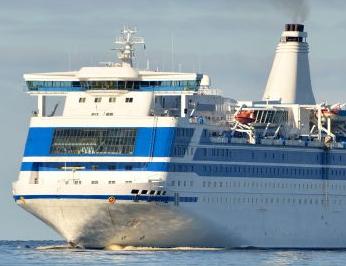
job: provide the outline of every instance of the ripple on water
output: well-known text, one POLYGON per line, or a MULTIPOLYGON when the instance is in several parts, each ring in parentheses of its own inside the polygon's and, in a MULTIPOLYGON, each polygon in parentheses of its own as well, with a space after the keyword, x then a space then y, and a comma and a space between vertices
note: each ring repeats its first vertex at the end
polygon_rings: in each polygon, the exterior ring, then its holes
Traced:
POLYGON ((276 250, 242 249, 221 249, 199 248, 184 247, 176 248, 163 248, 122 246, 112 245, 103 250, 80 249, 72 248, 61 241, 0 241, 0 265, 79 265, 83 264, 88 265, 162 265, 268 265, 311 265, 315 266, 324 265, 346 265, 346 250, 276 250))

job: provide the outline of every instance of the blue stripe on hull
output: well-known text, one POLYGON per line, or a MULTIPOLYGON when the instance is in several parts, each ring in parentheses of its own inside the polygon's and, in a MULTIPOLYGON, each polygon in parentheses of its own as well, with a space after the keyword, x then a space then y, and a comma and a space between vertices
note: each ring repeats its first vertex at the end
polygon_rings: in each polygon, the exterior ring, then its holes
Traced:
POLYGON ((153 162, 149 163, 137 162, 127 162, 115 163, 109 162, 107 163, 95 162, 22 162, 21 171, 65 171, 63 167, 83 167, 84 169, 76 171, 93 171, 96 173, 102 171, 142 171, 167 172, 172 175, 177 172, 182 173, 195 173, 200 176, 211 177, 233 177, 256 178, 310 179, 317 180, 346 180, 346 167, 339 169, 335 169, 313 165, 311 166, 280 166, 252 165, 224 164, 209 164, 201 162, 197 163, 153 162))
POLYGON ((42 162, 22 162, 21 167, 21 171, 64 171, 64 167, 83 167, 83 170, 76 170, 79 171, 130 171, 128 170, 137 171, 168 171, 169 164, 162 162, 153 163, 139 162, 119 162, 115 163, 111 162, 106 163, 102 162, 42 162))
MULTIPOLYGON (((117 200, 122 200, 127 201, 125 200, 136 201, 161 202, 171 202, 175 201, 175 197, 169 196, 156 196, 134 195, 15 195, 12 197, 16 200, 15 201, 19 200, 32 199, 94 199, 107 200, 110 198, 108 197, 113 197, 117 200)), ((179 202, 196 202, 198 201, 198 197, 179 197, 179 202)))

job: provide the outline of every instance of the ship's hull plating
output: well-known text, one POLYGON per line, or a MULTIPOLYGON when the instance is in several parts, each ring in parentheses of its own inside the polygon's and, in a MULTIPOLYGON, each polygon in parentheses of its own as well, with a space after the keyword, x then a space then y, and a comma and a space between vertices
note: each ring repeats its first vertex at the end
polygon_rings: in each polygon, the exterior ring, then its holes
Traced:
POLYGON ((293 207, 276 205, 245 207, 241 201, 237 204, 227 204, 223 207, 216 207, 205 202, 187 203, 178 205, 160 202, 148 202, 118 201, 112 205, 106 200, 80 199, 34 199, 24 200, 18 199, 17 203, 22 207, 42 220, 53 228, 72 244, 90 248, 102 248, 113 244, 123 246, 176 247, 188 246, 193 247, 223 247, 227 248, 238 247, 291 248, 346 248, 345 211, 341 208, 302 205, 293 207))
POLYGON ((117 202, 112 204, 104 200, 88 200, 72 199, 74 200, 54 199, 51 200, 43 199, 17 200, 19 205, 52 227, 70 243, 79 246, 93 248, 102 248, 114 244, 124 246, 176 247, 177 246, 196 246, 200 247, 211 246, 223 246, 222 238, 222 234, 216 230, 210 230, 211 228, 194 217, 183 212, 179 207, 170 205, 166 203, 148 202, 117 202))

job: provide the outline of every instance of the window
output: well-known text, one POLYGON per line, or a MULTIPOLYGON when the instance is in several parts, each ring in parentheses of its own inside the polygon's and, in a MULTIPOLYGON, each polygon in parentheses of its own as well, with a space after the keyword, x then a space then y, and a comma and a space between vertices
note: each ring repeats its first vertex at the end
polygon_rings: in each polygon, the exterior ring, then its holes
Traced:
POLYGON ((133 102, 133 98, 132 97, 130 98, 125 98, 125 102, 128 103, 132 103, 133 102))
POLYGON ((113 113, 108 113, 107 111, 106 116, 113 116, 113 113))
POLYGON ((79 103, 85 103, 86 99, 85 97, 81 97, 80 99, 79 97, 79 103))
POLYGON ((136 128, 56 128, 53 135, 53 139, 50 151, 51 154, 133 154, 136 135, 136 128))
POLYGON ((116 101, 116 97, 110 97, 109 100, 110 103, 115 103, 116 101))
POLYGON ((100 103, 102 99, 101 97, 98 97, 94 99, 95 104, 96 103, 100 103))
POLYGON ((116 165, 108 165, 108 170, 115 170, 116 169, 116 165))
POLYGON ((98 181, 91 181, 91 184, 98 184, 98 181))
POLYGON ((109 179, 108 184, 114 184, 117 183, 113 180, 110 180, 109 179))

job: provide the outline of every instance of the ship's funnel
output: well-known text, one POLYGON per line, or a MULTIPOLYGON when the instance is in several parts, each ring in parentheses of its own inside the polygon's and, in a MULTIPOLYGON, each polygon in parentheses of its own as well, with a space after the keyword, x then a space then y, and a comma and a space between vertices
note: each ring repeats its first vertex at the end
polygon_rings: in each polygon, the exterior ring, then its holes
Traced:
POLYGON ((307 41, 306 43, 307 34, 304 30, 304 25, 298 24, 286 24, 279 43, 277 47, 275 56, 270 74, 267 83, 263 97, 263 100, 279 100, 283 103, 310 104, 315 104, 315 101, 311 85, 308 53, 309 47, 307 41))

